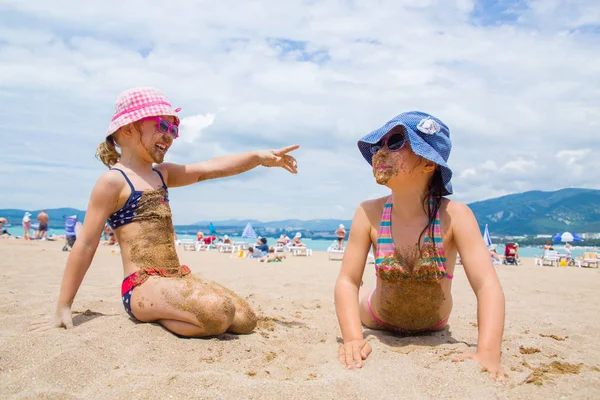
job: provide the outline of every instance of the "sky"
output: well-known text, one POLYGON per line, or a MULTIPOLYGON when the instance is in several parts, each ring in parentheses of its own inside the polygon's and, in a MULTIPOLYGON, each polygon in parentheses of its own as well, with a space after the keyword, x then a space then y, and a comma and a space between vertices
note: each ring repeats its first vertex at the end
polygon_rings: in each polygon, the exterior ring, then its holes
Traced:
POLYGON ((597 0, 526 0, 468 1, 342 0, 230 1, 183 0, 172 3, 152 0, 96 1, 46 0, 42 1, 0 0, 0 106, 1 112, 0 208, 35 209, 65 207, 85 209, 94 183, 106 169, 93 155, 109 124, 118 93, 134 86, 153 86, 162 90, 175 107, 181 107, 181 134, 167 154, 166 162, 192 163, 218 156, 297 144, 298 175, 293 175, 282 169, 258 168, 238 176, 198 183, 169 191, 175 224, 246 217, 266 221, 286 219, 350 219, 361 201, 386 195, 389 189, 376 185, 370 167, 357 150, 356 141, 403 111, 424 110, 448 124, 453 144, 449 164, 453 171, 454 200, 467 203, 530 190, 555 190, 567 187, 599 188, 600 150, 597 131, 600 126, 600 5, 597 0))

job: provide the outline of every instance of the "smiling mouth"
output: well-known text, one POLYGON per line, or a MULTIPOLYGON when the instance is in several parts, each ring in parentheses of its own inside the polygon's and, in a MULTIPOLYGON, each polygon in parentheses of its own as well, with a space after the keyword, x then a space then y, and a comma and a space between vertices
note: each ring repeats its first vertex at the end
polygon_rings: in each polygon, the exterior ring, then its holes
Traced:
POLYGON ((167 146, 162 144, 156 144, 155 146, 158 150, 162 152, 166 152, 167 148, 167 146))

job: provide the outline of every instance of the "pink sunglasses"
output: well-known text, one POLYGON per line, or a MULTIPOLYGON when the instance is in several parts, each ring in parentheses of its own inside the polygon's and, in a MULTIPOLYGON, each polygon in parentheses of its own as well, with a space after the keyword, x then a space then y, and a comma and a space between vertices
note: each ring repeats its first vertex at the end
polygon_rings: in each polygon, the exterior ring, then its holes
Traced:
POLYGON ((179 136, 179 132, 178 125, 169 123, 167 120, 161 117, 147 117, 140 120, 141 121, 149 120, 153 120, 157 122, 158 129, 161 133, 165 135, 170 134, 173 139, 175 139, 179 136))

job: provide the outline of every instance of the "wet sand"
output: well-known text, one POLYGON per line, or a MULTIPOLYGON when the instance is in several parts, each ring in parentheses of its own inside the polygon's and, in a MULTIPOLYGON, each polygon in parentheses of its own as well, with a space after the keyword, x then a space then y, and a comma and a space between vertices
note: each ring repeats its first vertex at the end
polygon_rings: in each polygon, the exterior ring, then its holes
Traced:
MULTIPOLYGON (((180 339, 157 325, 134 323, 123 310, 120 297, 122 270, 119 256, 111 253, 111 247, 100 247, 73 306, 75 328, 68 331, 56 329, 36 335, 27 333, 28 322, 53 312, 67 255, 61 251, 63 242, 27 242, 20 240, 0 240, 0 398, 34 399, 162 399, 169 398, 228 399, 337 399, 438 398, 519 399, 552 398, 587 399, 600 398, 600 269, 535 267, 532 259, 526 259, 523 266, 497 266, 508 303, 502 360, 510 379, 506 388, 491 382, 474 362, 451 363, 453 355, 473 350, 477 340, 476 300, 461 266, 457 266, 453 283, 454 308, 448 330, 427 336, 402 338, 391 334, 366 330, 374 350, 362 370, 347 371, 335 359, 340 338, 333 301, 333 287, 341 261, 328 261, 326 253, 314 252, 312 257, 291 257, 279 263, 262 263, 215 252, 187 252, 178 247, 182 263, 189 265, 192 272, 223 284, 247 299, 262 319, 253 334, 240 336, 227 334, 209 339, 180 339)), ((368 264, 363 277, 367 288, 374 284, 373 265, 368 264)))

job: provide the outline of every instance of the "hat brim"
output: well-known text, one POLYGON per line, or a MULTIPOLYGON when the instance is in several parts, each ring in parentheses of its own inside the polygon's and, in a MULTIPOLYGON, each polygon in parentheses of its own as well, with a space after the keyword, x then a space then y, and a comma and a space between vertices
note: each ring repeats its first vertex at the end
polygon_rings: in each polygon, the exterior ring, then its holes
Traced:
POLYGON ((371 152, 371 146, 377 143, 388 133, 397 126, 402 126, 406 133, 409 144, 413 152, 423 158, 433 162, 439 166, 442 176, 444 188, 443 196, 449 195, 453 193, 451 182, 452 172, 446 162, 437 151, 422 139, 419 134, 415 132, 412 128, 399 121, 390 121, 382 127, 371 132, 359 140, 357 144, 360 151, 367 162, 372 166, 372 161, 373 155, 371 152))
POLYGON ((160 105, 156 106, 152 106, 139 110, 124 114, 112 121, 106 133, 106 137, 110 136, 122 127, 147 117, 167 116, 171 116, 175 117, 175 124, 179 126, 180 120, 176 113, 180 111, 180 108, 174 109, 170 106, 164 105, 160 105))

